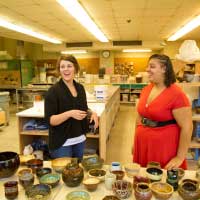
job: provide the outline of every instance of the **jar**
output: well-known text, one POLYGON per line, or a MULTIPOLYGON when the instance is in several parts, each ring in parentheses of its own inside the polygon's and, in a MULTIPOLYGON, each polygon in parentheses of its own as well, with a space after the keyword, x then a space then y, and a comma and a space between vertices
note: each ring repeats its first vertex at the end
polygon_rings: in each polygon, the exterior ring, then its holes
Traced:
POLYGON ((62 172, 62 177, 63 183, 64 181, 66 185, 70 187, 74 187, 78 186, 82 182, 84 175, 83 168, 80 167, 77 161, 72 160, 72 162, 68 164, 67 165, 62 172))
POLYGON ((9 181, 5 183, 4 186, 5 193, 5 197, 10 200, 15 199, 18 195, 18 182, 16 181, 9 181))
POLYGON ((152 198, 152 194, 151 189, 150 189, 148 184, 146 183, 138 183, 135 190, 135 194, 134 192, 136 200, 150 200, 152 198))

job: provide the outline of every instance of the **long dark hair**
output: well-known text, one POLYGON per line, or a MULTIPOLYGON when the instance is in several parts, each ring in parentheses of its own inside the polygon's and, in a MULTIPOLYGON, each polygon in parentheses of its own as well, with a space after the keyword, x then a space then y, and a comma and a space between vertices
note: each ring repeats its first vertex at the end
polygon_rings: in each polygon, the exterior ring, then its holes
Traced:
POLYGON ((161 64, 166 67, 165 74, 164 83, 166 87, 168 87, 172 84, 176 82, 175 73, 173 69, 173 66, 171 61, 169 57, 169 56, 162 54, 152 54, 154 55, 150 56, 149 61, 152 59, 158 59, 161 64))

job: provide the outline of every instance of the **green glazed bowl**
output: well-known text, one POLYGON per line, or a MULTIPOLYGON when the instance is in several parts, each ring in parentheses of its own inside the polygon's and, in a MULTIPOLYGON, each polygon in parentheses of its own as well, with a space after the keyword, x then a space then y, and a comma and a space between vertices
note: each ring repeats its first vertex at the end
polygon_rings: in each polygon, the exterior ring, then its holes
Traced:
POLYGON ((89 193, 88 193, 84 191, 74 191, 69 193, 68 193, 66 197, 66 200, 90 200, 90 196, 89 193))

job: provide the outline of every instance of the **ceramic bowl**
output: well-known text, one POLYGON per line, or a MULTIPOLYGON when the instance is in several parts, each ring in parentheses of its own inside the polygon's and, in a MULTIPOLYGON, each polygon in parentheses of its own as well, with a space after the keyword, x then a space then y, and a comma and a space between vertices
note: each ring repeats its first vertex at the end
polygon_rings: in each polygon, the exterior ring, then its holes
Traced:
POLYGON ((161 166, 159 162, 151 161, 149 163, 148 161, 147 168, 153 168, 151 167, 155 168, 153 167, 158 168, 159 168, 160 170, 161 166))
POLYGON ((88 171, 88 170, 93 169, 98 169, 102 168, 104 160, 102 159, 97 156, 91 156, 89 157, 83 158, 82 163, 81 161, 83 168, 84 166, 84 169, 88 171))
POLYGON ((88 191, 95 191, 97 189, 98 185, 100 182, 100 180, 96 178, 88 178, 84 180, 83 179, 83 184, 88 191))
POLYGON ((160 181, 162 177, 163 173, 163 171, 161 169, 153 167, 154 168, 147 168, 146 171, 147 177, 152 181, 160 181))
POLYGON ((146 177, 140 176, 134 176, 133 181, 133 188, 135 189, 136 188, 138 183, 145 183, 150 184, 150 179, 146 177))
POLYGON ((43 168, 40 168, 36 169, 36 174, 38 178, 42 177, 44 175, 48 174, 52 172, 52 169, 47 167, 43 168))
POLYGON ((90 200, 90 196, 89 193, 88 193, 84 191, 75 191, 68 193, 66 197, 66 200, 76 200, 74 199, 81 200, 90 200))
POLYGON ((127 176, 131 178, 138 174, 140 170, 140 165, 136 163, 128 163, 124 165, 125 173, 126 171, 127 176))
POLYGON ((71 158, 69 157, 63 157, 61 158, 57 158, 51 161, 51 165, 54 170, 58 173, 62 173, 63 169, 65 168, 67 164, 71 163, 71 158))
POLYGON ((175 170, 178 170, 178 180, 180 180, 184 177, 185 173, 184 169, 180 168, 175 168, 175 170))
POLYGON ((153 182, 155 183, 151 183, 150 186, 151 189, 153 194, 157 199, 161 200, 165 200, 169 199, 172 195, 174 191, 173 187, 169 184, 167 183, 157 182, 153 182))
POLYGON ((125 172, 121 170, 117 170, 110 172, 116 175, 116 179, 118 180, 122 180, 124 178, 125 174, 125 172))
POLYGON ((24 189, 26 189, 34 184, 34 174, 30 173, 22 173, 17 177, 19 178, 19 182, 24 189))
POLYGON ((30 159, 32 160, 28 160, 26 163, 27 167, 31 168, 33 173, 36 173, 36 169, 44 167, 43 166, 43 160, 37 159, 30 159))
POLYGON ((38 184, 34 185, 28 188, 27 189, 25 192, 25 193, 29 200, 48 200, 50 199, 51 189, 49 185, 43 184, 38 184))
POLYGON ((0 152, 0 179, 3 178, 7 178, 15 174, 15 173, 19 167, 20 163, 19 155, 15 152, 11 152, 8 151, 4 152, 0 152))
POLYGON ((24 174, 31 173, 32 173, 32 169, 30 168, 24 168, 18 171, 18 176, 20 176, 24 174))
POLYGON ((89 178, 90 177, 97 178, 101 181, 104 181, 105 179, 106 171, 102 169, 92 169, 88 171, 89 178))
POLYGON ((181 181, 183 182, 179 185, 178 192, 180 196, 181 196, 183 200, 196 200, 200 199, 200 190, 198 186, 194 183, 190 181, 181 181))
POLYGON ((112 188, 114 193, 117 197, 121 199, 125 199, 129 197, 130 197, 130 196, 132 192, 132 184, 130 182, 123 180, 117 180, 117 181, 113 183, 112 188))
POLYGON ((44 176, 40 177, 39 182, 42 184, 46 184, 52 187, 52 188, 58 185, 58 184, 60 180, 60 175, 58 174, 48 173, 50 174, 42 175, 44 176))
POLYGON ((108 195, 106 196, 101 200, 121 200, 116 196, 112 195, 108 195))

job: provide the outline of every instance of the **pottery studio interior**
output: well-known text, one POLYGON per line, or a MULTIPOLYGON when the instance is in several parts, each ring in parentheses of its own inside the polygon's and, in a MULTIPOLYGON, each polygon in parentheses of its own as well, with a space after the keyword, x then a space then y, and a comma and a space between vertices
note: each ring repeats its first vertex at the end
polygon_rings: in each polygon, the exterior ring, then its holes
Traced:
POLYGON ((95 0, 0 0, 0 200, 12 199, 25 200, 63 200, 117 200, 122 199, 133 200, 165 199, 176 200, 196 200, 200 199, 200 57, 200 0, 95 0))

